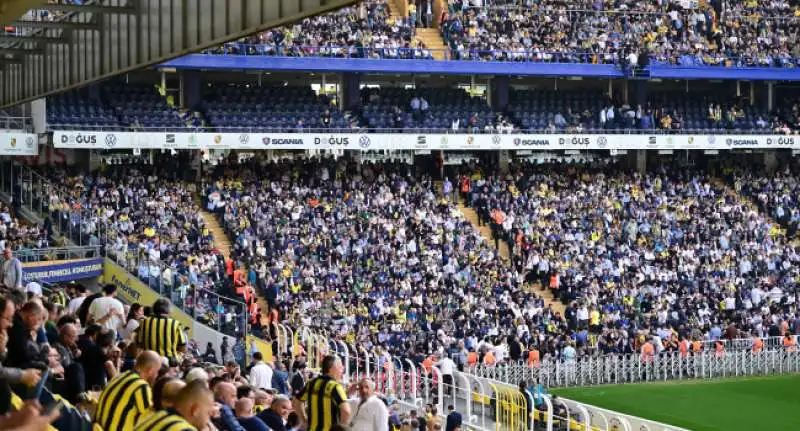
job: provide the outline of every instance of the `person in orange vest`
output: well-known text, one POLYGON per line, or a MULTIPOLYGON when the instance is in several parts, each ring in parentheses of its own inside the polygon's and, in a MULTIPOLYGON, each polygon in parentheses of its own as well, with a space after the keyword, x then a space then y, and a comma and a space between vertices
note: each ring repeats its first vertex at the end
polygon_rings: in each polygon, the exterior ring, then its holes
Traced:
POLYGON ((752 353, 760 353, 763 349, 764 344, 763 339, 758 336, 753 337, 752 353))
POLYGON ((469 368, 474 368, 477 364, 478 360, 478 356, 477 352, 474 351, 474 349, 470 349, 469 353, 467 355, 467 364, 469 368))
POLYGON ((471 186, 469 176, 465 175, 461 177, 460 185, 460 189, 463 203, 469 203, 469 194, 471 190, 471 186))
POLYGON ((655 354, 655 348, 650 340, 646 340, 641 348, 641 358, 642 362, 650 362, 650 363, 654 362, 655 354))
POLYGON ((696 339, 692 341, 691 346, 691 350, 693 354, 699 354, 702 350, 702 344, 698 339, 697 341, 696 339))
POLYGON ((690 347, 690 343, 689 342, 685 337, 681 337, 681 339, 678 346, 681 358, 685 358, 688 357, 690 347))
POLYGON ((491 350, 487 350, 484 355, 483 360, 485 365, 490 366, 494 366, 496 362, 496 358, 494 354, 491 350))
POLYGON ((783 345, 786 352, 796 352, 796 342, 794 336, 790 333, 786 333, 786 334, 783 339, 783 345))
POLYGON ((536 346, 530 345, 528 352, 527 363, 529 368, 538 368, 540 365, 540 352, 534 347, 536 346))

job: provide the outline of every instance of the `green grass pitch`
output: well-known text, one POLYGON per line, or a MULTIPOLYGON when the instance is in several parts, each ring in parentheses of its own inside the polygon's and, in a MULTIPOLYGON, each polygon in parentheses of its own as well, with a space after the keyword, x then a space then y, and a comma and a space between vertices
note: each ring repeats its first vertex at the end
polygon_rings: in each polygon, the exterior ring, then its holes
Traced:
POLYGON ((612 385, 562 389, 556 389, 551 392, 563 397, 632 415, 696 431, 795 431, 800 430, 800 375, 777 376, 715 380, 703 380, 640 384, 612 385))

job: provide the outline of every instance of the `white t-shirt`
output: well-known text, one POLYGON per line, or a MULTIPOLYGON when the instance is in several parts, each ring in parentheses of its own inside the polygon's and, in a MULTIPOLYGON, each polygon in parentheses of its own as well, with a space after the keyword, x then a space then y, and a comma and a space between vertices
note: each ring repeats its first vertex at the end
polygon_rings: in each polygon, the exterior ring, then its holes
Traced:
POLYGON ((351 429, 354 431, 389 431, 389 415, 387 407, 381 399, 373 395, 361 405, 360 400, 350 400, 352 410, 354 414, 351 423, 351 429))
POLYGON ((118 311, 118 315, 112 316, 100 325, 107 329, 117 332, 122 324, 124 317, 124 308, 121 302, 115 298, 103 296, 94 300, 89 307, 88 314, 94 322, 97 322, 108 314, 112 309, 118 311))
POLYGON ((119 334, 121 338, 126 339, 130 337, 130 335, 134 334, 140 325, 138 320, 134 319, 130 319, 124 327, 124 328, 120 329, 119 334))
POLYGON ((269 365, 263 362, 259 362, 251 368, 249 376, 249 384, 255 389, 272 389, 272 382, 273 370, 269 365))
MULTIPOLYGON (((75 314, 82 304, 86 297, 85 296, 82 296, 71 299, 68 306, 68 310, 70 314, 75 314)), ((86 322, 81 322, 82 324, 86 322)))

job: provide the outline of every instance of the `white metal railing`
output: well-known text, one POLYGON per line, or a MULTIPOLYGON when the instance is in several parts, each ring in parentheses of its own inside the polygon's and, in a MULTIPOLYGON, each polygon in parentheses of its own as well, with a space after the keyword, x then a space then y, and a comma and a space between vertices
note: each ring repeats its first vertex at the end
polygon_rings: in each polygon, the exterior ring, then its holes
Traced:
POLYGON ((586 357, 573 361, 543 361, 537 366, 511 364, 492 367, 481 365, 470 370, 478 376, 516 385, 523 381, 534 381, 548 387, 565 387, 658 381, 752 376, 782 374, 800 372, 800 356, 795 348, 772 347, 756 352, 748 350, 715 352, 706 351, 695 354, 683 355, 679 352, 664 353, 646 361, 638 354, 597 357, 586 357))

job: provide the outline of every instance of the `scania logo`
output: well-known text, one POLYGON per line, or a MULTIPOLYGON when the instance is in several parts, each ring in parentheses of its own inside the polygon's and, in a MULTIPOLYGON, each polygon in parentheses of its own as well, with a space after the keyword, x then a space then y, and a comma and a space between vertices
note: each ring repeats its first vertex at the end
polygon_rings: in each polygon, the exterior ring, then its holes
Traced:
POLYGON ((262 144, 265 145, 269 145, 271 140, 270 139, 269 137, 266 137, 262 138, 262 144))
POLYGON ((365 149, 369 147, 371 143, 371 141, 369 137, 365 135, 363 135, 359 137, 359 145, 361 148, 365 148, 365 149))
POLYGON ((115 146, 117 142, 117 137, 113 134, 107 134, 105 138, 105 142, 106 146, 111 147, 115 146))

